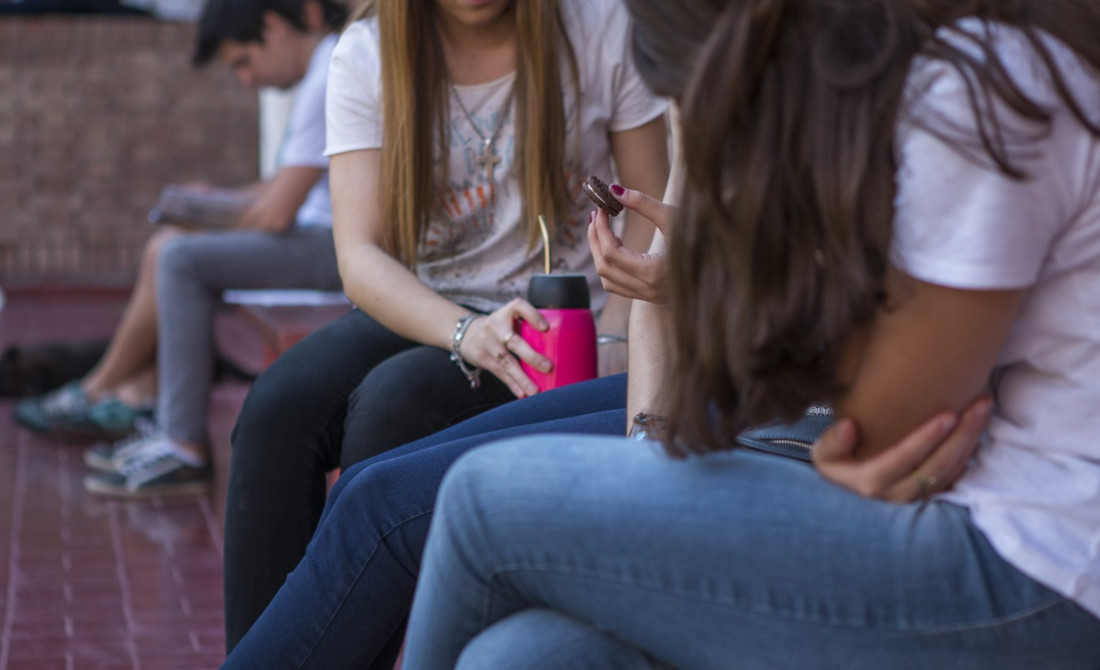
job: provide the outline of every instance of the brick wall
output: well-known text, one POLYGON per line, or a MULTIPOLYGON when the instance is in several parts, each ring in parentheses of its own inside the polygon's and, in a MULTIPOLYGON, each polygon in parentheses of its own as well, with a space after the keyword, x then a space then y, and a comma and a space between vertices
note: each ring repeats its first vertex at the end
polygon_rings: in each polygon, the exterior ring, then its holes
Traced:
POLYGON ((230 184, 253 181, 258 173, 257 95, 241 88, 226 69, 215 63, 200 71, 189 66, 194 26, 126 17, 92 16, 0 17, 0 285, 48 282, 115 283, 132 276, 150 227, 145 217, 164 182, 201 180, 230 184))

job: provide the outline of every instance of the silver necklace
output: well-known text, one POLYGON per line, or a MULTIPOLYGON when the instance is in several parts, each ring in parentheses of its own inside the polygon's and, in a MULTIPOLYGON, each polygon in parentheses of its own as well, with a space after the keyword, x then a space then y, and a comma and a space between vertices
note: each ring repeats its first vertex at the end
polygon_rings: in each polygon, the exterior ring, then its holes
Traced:
POLYGON ((469 124, 482 141, 482 153, 475 160, 485 171, 486 181, 495 182, 494 169, 503 159, 494 153, 493 143, 497 140, 511 109, 514 97, 514 84, 510 89, 505 103, 491 134, 487 137, 476 124, 472 116, 465 106, 453 84, 450 84, 451 93, 469 124))

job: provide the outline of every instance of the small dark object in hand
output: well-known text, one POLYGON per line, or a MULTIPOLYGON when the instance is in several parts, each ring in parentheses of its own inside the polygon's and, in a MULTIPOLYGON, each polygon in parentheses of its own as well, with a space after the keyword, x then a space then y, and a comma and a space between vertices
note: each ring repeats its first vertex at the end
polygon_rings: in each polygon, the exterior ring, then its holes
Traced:
POLYGON ((595 176, 591 176, 583 183, 582 187, 586 194, 602 209, 611 217, 618 215, 623 209, 622 204, 613 196, 604 182, 595 176))

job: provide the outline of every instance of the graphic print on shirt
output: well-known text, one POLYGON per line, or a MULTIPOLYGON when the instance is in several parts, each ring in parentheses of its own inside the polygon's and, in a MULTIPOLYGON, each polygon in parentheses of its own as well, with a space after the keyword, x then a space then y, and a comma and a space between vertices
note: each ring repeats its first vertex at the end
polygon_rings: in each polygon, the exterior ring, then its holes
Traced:
MULTIPOLYGON (((521 200, 515 173, 516 136, 514 118, 506 119, 499 136, 491 145, 496 160, 490 180, 484 164, 484 137, 489 137, 500 121, 503 105, 485 113, 475 109, 470 115, 480 131, 480 136, 470 125, 466 118, 452 114, 448 131, 450 164, 447 187, 442 197, 441 206, 444 216, 430 222, 422 242, 420 260, 428 262, 460 256, 464 253, 483 248, 490 244, 493 236, 502 232, 497 229, 498 198, 511 202, 521 200)), ((575 206, 564 219, 556 222, 553 247, 573 249, 586 240, 581 211, 575 206)), ((580 173, 574 157, 568 156, 566 168, 566 183, 573 205, 586 202, 580 185, 587 176, 580 173)), ((567 104, 567 137, 575 137, 575 100, 567 104)), ((516 234, 526 235, 527 225, 520 221, 516 234)), ((514 117, 514 110, 509 110, 509 117, 514 117)))

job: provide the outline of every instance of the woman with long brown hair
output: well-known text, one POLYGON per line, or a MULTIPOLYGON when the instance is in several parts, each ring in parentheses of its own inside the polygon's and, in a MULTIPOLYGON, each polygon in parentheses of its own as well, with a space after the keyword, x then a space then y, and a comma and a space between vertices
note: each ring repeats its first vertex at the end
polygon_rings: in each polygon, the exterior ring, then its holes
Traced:
MULTIPOLYGON (((543 248, 537 225, 540 214, 548 224, 553 271, 588 274, 601 334, 625 336, 629 300, 604 296, 586 242, 589 204, 579 186, 589 174, 613 174, 651 193, 662 193, 668 170, 664 101, 642 85, 629 54, 627 13, 616 0, 374 0, 344 32, 333 54, 326 107, 336 247, 344 289, 358 309, 295 346, 265 371, 249 393, 234 433, 226 524, 226 600, 228 645, 232 650, 302 556, 321 513, 325 496, 325 475, 537 390, 519 362, 542 368, 550 363, 512 332, 519 318, 545 329, 539 313, 523 299, 529 277, 543 267, 543 248)), ((652 226, 628 216, 622 233, 627 247, 646 249, 652 226)), ((613 371, 626 353, 620 342, 600 347, 602 370, 613 371)))
POLYGON ((670 415, 664 455, 635 441, 548 436, 484 447, 461 458, 443 482, 409 626, 405 668, 546 667, 1095 668, 1100 657, 1100 418, 1094 410, 1100 390, 1100 56, 1100 8, 1071 0, 630 0, 639 54, 690 48, 675 31, 640 28, 665 12, 710 29, 684 97, 683 129, 686 176, 682 213, 670 230, 671 381, 657 409, 670 415), (748 425, 797 414, 825 398, 842 418, 814 451, 813 464, 735 448, 733 437, 748 425), (973 453, 957 449, 923 461, 919 457, 941 434, 992 411, 988 439, 973 453), (863 466, 890 452, 901 454, 890 469, 863 466), (917 440, 901 438, 925 421, 917 440))

